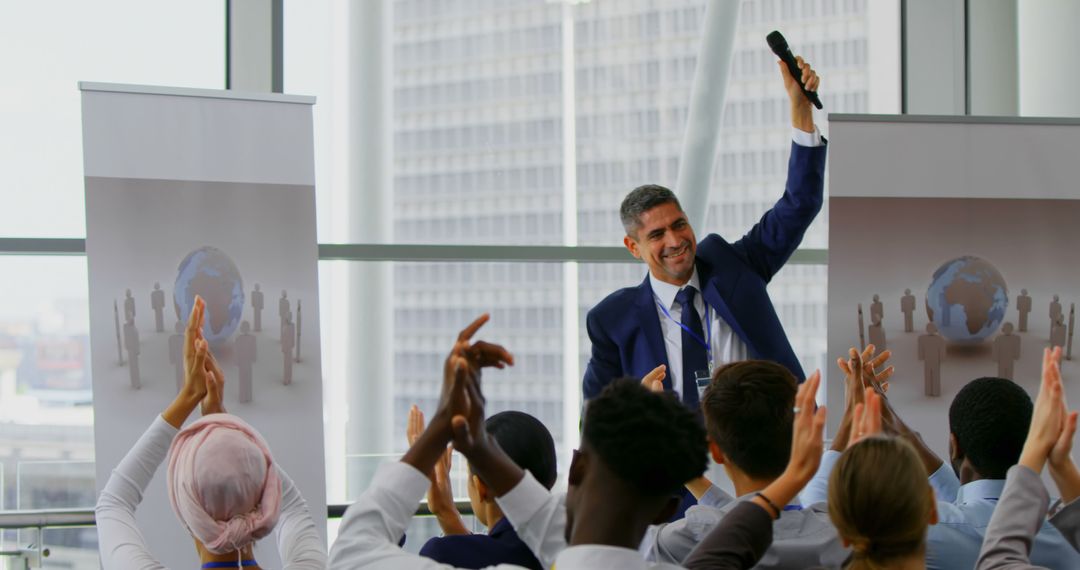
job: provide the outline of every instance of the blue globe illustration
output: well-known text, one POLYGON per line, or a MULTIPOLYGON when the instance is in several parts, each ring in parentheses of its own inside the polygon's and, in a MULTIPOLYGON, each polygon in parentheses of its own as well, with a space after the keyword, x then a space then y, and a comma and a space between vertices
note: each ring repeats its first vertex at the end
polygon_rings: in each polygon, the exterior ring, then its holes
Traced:
POLYGON ((972 343, 983 341, 997 331, 1005 317, 1008 306, 1008 288, 1000 272, 987 260, 974 256, 966 255, 948 261, 935 271, 926 294, 926 306, 929 319, 936 325, 939 331, 946 339, 957 342, 972 343))
POLYGON ((203 335, 212 344, 218 345, 232 337, 241 320, 244 303, 244 287, 238 268, 228 255, 216 247, 204 246, 189 253, 179 265, 174 290, 174 302, 185 323, 192 308, 195 295, 200 295, 206 302, 203 335))

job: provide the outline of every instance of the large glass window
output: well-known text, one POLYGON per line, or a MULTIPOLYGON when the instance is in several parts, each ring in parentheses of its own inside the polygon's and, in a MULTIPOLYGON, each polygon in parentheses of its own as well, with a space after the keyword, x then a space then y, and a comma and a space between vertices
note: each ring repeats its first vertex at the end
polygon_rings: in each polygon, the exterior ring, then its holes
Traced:
POLYGON ((3 173, 3 206, 0 210, 0 236, 35 237, 81 237, 85 235, 82 171, 81 119, 79 81, 213 88, 224 88, 224 6, 220 0, 197 0, 169 3, 117 0, 93 1, 66 0, 45 2, 0 2, 0 53, 4 54, 4 86, 0 91, 0 168, 3 173))

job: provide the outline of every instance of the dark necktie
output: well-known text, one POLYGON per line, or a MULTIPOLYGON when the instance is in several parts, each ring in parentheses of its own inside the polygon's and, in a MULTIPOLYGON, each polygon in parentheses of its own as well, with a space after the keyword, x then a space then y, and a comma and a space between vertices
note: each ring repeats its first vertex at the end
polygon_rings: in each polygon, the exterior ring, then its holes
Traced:
POLYGON ((686 327, 682 329, 682 381, 683 393, 682 397, 684 404, 697 412, 699 406, 698 392, 695 371, 708 371, 708 354, 707 349, 703 343, 706 339, 701 320, 694 306, 694 298, 697 291, 693 286, 686 286, 676 294, 675 300, 680 305, 682 313, 680 322, 686 327))

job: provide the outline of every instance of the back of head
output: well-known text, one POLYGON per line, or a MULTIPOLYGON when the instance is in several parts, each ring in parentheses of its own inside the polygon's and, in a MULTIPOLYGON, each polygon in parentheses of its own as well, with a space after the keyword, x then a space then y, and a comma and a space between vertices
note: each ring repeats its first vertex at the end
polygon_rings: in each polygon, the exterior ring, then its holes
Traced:
POLYGON ((770 361, 752 360, 728 364, 717 369, 709 386, 703 395, 702 404, 708 434, 735 467, 754 479, 774 479, 784 471, 790 458, 794 400, 797 389, 797 380, 784 366, 770 361))
POLYGON ((223 555, 243 548, 269 533, 276 523, 280 511, 281 483, 268 447, 256 430, 238 417, 227 414, 213 414, 204 417, 180 431, 169 450, 168 486, 170 501, 175 513, 191 534, 210 552, 223 555))
POLYGON ((546 427, 536 418, 520 411, 505 411, 489 417, 485 423, 485 430, 493 436, 501 449, 520 467, 530 472, 534 478, 548 489, 552 488, 557 478, 556 453, 552 436, 546 427))
POLYGON ((849 569, 867 569, 882 568, 887 562, 922 552, 930 519, 935 508, 934 499, 925 469, 911 445, 897 438, 877 436, 864 439, 845 451, 835 466, 830 478, 828 503, 829 515, 840 536, 852 545, 853 561, 849 569))
POLYGON ((1003 378, 986 377, 974 380, 963 387, 952 401, 949 411, 950 432, 955 436, 959 452, 984 479, 1005 479, 1007 470, 1018 462, 1031 420, 1033 405, 1031 399, 1022 387, 1011 381, 1003 378))
POLYGON ((582 438, 584 446, 595 453, 612 473, 642 497, 665 497, 677 493, 686 482, 701 475, 706 468, 707 450, 705 435, 694 414, 684 406, 670 393, 655 393, 642 386, 638 380, 620 379, 609 384, 586 408, 582 438))
POLYGON ((636 237, 636 232, 640 224, 640 216, 645 212, 657 206, 668 203, 673 203, 681 209, 678 199, 670 189, 659 185, 649 184, 640 186, 631 191, 623 200, 620 207, 620 218, 626 232, 630 237, 636 237))

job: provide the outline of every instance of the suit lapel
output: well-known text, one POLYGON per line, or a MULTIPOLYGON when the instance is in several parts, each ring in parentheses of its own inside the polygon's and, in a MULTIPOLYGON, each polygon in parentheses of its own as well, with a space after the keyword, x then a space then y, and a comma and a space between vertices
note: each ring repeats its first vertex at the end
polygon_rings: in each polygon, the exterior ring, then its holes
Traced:
POLYGON ((734 316, 719 290, 717 280, 712 267, 699 257, 697 263, 699 280, 707 276, 707 280, 702 283, 702 293, 705 300, 731 328, 746 346, 752 358, 758 358, 760 354, 734 316))
MULTIPOLYGON (((670 372, 670 365, 667 358, 666 345, 662 332, 657 311, 655 297, 647 274, 643 283, 639 286, 638 309, 639 313, 638 317, 646 342, 652 352, 652 358, 650 362, 655 362, 654 367, 663 363, 670 372)), ((673 389, 669 372, 663 380, 664 389, 669 390, 673 389)))

